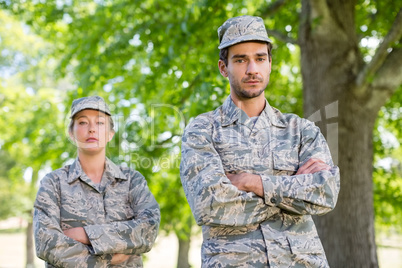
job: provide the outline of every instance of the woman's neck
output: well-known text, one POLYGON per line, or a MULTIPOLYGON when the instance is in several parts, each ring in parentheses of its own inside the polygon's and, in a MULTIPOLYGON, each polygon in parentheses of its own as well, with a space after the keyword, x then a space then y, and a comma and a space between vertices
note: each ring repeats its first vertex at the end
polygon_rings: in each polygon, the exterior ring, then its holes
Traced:
POLYGON ((95 183, 99 183, 101 180, 104 171, 105 163, 106 160, 105 153, 91 154, 86 154, 82 152, 78 151, 78 157, 82 168, 86 175, 95 183))

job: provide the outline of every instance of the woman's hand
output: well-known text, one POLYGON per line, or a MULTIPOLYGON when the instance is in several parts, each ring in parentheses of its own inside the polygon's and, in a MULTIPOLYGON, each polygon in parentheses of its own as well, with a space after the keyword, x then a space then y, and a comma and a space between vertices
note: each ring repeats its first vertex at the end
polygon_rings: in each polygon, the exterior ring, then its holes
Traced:
POLYGON ((130 256, 128 255, 123 254, 119 253, 115 253, 112 258, 111 263, 111 265, 117 265, 122 263, 128 260, 130 256))
POLYGON ((63 232, 65 235, 83 244, 89 245, 91 244, 87 235, 83 227, 75 227, 77 228, 73 228, 65 230, 63 232))

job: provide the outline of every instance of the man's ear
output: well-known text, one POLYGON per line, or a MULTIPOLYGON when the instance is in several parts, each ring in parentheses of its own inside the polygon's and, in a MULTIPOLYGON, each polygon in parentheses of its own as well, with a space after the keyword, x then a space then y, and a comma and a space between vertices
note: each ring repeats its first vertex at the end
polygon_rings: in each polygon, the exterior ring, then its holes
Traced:
POLYGON ((228 74, 226 64, 221 60, 220 59, 218 63, 219 69, 219 70, 222 76, 227 77, 228 77, 228 74))
POLYGON ((270 58, 269 65, 269 75, 271 73, 272 69, 271 70, 272 66, 272 58, 270 58))

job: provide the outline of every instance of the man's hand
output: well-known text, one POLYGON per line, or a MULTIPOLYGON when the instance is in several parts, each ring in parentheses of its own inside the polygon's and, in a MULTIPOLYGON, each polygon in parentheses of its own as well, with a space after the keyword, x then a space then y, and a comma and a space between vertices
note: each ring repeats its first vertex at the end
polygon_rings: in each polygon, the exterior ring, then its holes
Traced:
MULTIPOLYGON (((260 176, 253 174, 244 172, 236 174, 228 173, 225 174, 234 186, 235 186, 240 190, 248 192, 254 192, 257 196, 263 197, 264 195, 262 180, 260 176)), ((331 167, 323 162, 322 160, 313 158, 308 160, 305 164, 298 169, 296 175, 305 174, 312 174, 324 170, 330 170, 331 167)))
POLYGON ((113 265, 117 265, 122 263, 126 261, 127 261, 130 256, 128 255, 123 254, 119 253, 115 253, 113 256, 110 264, 113 265))
POLYGON ((240 190, 248 192, 253 192, 257 195, 263 198, 264 194, 264 193, 262 181, 261 177, 258 175, 243 172, 243 173, 234 174, 228 173, 226 173, 226 175, 233 185, 237 187, 240 190))
POLYGON ((311 174, 324 170, 330 170, 331 167, 323 162, 322 160, 318 159, 310 158, 305 164, 299 168, 296 174, 296 175, 305 174, 311 174))
POLYGON ((62 232, 69 237, 77 241, 87 245, 90 245, 90 242, 88 237, 83 227, 78 227, 74 228, 68 229, 62 232))

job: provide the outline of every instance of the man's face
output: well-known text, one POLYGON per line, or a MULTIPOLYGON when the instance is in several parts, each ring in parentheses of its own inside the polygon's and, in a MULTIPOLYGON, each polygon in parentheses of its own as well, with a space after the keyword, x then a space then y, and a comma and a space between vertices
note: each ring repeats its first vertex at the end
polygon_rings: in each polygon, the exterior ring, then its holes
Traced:
POLYGON ((238 99, 244 100, 258 97, 262 94, 267 86, 271 69, 271 63, 269 59, 267 44, 256 42, 243 42, 229 47, 228 54, 228 62, 227 67, 220 59, 219 64, 219 68, 222 75, 229 78, 229 81, 231 89, 231 94, 235 94, 238 99))

